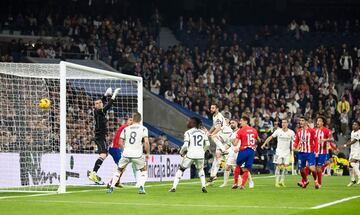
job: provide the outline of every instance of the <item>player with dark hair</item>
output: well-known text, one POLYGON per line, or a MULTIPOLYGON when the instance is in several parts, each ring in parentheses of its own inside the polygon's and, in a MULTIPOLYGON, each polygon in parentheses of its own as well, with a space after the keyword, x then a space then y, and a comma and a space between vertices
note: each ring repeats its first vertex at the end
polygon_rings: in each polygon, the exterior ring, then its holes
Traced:
POLYGON ((320 188, 317 178, 317 173, 315 167, 316 162, 315 155, 318 151, 318 141, 315 135, 315 131, 308 126, 308 119, 303 116, 300 118, 300 128, 296 132, 296 136, 294 144, 294 150, 299 150, 298 157, 298 163, 302 178, 302 182, 298 182, 298 186, 303 187, 301 188, 306 188, 309 183, 309 181, 305 172, 305 168, 308 163, 311 172, 313 175, 316 189, 320 188))
POLYGON ((120 135, 120 145, 123 149, 123 153, 121 158, 118 163, 118 167, 113 177, 111 185, 107 192, 112 194, 115 185, 125 170, 126 166, 131 163, 135 166, 136 170, 140 170, 140 173, 137 182, 139 186, 139 194, 146 194, 144 187, 148 176, 147 169, 147 165, 146 161, 148 161, 150 154, 150 148, 148 134, 148 129, 140 124, 142 119, 141 114, 136 111, 132 116, 133 120, 133 124, 125 128, 120 135), (144 156, 144 150, 146 154, 144 156))
POLYGON ((115 100, 121 89, 116 88, 113 94, 112 89, 108 88, 102 99, 97 99, 95 102, 94 116, 95 120, 95 142, 97 146, 99 157, 95 163, 92 171, 88 171, 88 178, 97 184, 101 182, 101 177, 97 176, 97 172, 108 155, 108 145, 106 141, 106 137, 108 132, 108 128, 106 115, 108 110, 112 107, 113 103, 115 100), (105 106, 104 105, 108 96, 111 96, 111 98, 105 106))
MULTIPOLYGON (((242 182, 240 186, 240 189, 244 189, 248 178, 249 176, 249 171, 251 171, 254 159, 255 152, 256 146, 256 140, 259 140, 258 133, 255 129, 249 126, 248 124, 250 121, 248 117, 244 116, 242 116, 240 122, 241 128, 237 133, 236 139, 232 142, 233 146, 237 146, 239 141, 241 141, 240 146, 240 148, 236 148, 235 152, 239 151, 237 158, 236 165, 237 163, 237 169, 241 170, 240 169, 241 167, 245 162, 245 166, 242 170, 243 175, 242 180, 242 182)), ((232 187, 232 189, 234 189, 238 188, 238 184, 236 182, 232 187)))
MULTIPOLYGON (((126 120, 128 121, 121 126, 120 126, 115 134, 113 141, 109 149, 109 153, 112 157, 116 165, 118 165, 118 163, 121 158, 121 152, 119 144, 120 138, 120 136, 123 130, 130 125, 132 125, 133 121, 134 120, 130 117, 126 120)), ((116 186, 122 187, 123 186, 119 183, 121 182, 119 180, 116 184, 116 186)), ((109 187, 111 186, 112 180, 110 180, 107 185, 109 187)), ((133 174, 136 176, 136 173, 133 174)))
POLYGON ((187 124, 188 130, 184 134, 184 143, 180 151, 180 153, 183 159, 176 173, 172 188, 168 192, 175 192, 178 184, 185 170, 191 167, 192 164, 194 164, 201 182, 202 190, 203 193, 207 193, 205 181, 204 164, 204 158, 205 152, 208 148, 210 144, 208 139, 204 131, 200 129, 201 125, 201 120, 196 117, 191 117, 187 124))
POLYGON ((359 168, 360 158, 360 123, 359 121, 355 121, 352 123, 352 127, 351 138, 347 143, 342 146, 342 148, 345 148, 349 146, 351 147, 349 158, 350 164, 352 168, 350 172, 351 180, 351 182, 347 185, 348 187, 353 186, 356 182, 356 175, 358 180, 357 184, 360 184, 360 172, 359 168))
POLYGON ((329 155, 328 144, 329 143, 331 148, 335 151, 338 150, 336 146, 333 142, 334 140, 332 136, 331 132, 328 128, 324 127, 326 126, 326 119, 322 116, 318 116, 316 120, 316 123, 317 127, 315 130, 315 137, 317 138, 318 142, 318 152, 316 156, 316 168, 318 180, 318 182, 321 188, 322 182, 322 177, 323 169, 329 164, 328 160, 330 159, 329 155))

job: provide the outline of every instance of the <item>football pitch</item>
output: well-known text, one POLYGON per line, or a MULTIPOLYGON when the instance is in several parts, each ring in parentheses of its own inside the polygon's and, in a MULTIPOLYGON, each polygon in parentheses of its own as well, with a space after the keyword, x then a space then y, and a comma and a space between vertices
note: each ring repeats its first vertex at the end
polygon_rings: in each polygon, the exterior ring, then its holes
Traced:
POLYGON ((208 187, 208 193, 201 193, 199 179, 181 181, 175 194, 167 192, 171 187, 171 182, 146 183, 146 195, 139 195, 136 188, 132 187, 118 188, 112 194, 107 194, 105 188, 96 186, 76 187, 68 187, 68 193, 63 195, 38 193, 0 193, 0 210, 2 215, 15 214, 36 214, 40 215, 69 214, 98 214, 119 214, 130 215, 135 214, 148 215, 155 214, 159 215, 164 214, 180 215, 191 214, 231 214, 235 213, 250 214, 360 214, 360 184, 352 187, 346 187, 350 177, 323 177, 323 187, 319 190, 315 190, 312 181, 306 189, 298 188, 296 184, 300 176, 287 176, 286 188, 274 188, 274 177, 260 175, 254 176, 255 188, 242 190, 230 190, 231 181, 227 188, 218 188, 222 181, 221 177, 217 180, 214 186, 208 187))

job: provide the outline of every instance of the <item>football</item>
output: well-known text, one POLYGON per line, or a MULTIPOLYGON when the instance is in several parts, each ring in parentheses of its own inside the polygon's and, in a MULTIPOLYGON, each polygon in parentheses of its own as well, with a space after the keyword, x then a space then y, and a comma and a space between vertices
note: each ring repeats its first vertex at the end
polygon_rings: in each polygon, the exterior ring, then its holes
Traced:
POLYGON ((39 107, 42 109, 48 109, 49 108, 51 103, 49 99, 48 98, 45 98, 41 99, 39 103, 39 107))

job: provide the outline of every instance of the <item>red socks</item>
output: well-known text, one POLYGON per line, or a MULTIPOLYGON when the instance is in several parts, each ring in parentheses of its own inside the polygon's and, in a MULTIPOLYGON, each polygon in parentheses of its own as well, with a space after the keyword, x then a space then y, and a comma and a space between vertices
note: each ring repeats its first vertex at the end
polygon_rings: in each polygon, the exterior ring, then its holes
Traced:
POLYGON ((249 175, 249 173, 247 169, 245 169, 244 172, 242 179, 242 182, 241 186, 245 186, 249 175))
POLYGON ((307 182, 307 175, 309 174, 306 173, 306 169, 302 170, 304 171, 300 171, 302 179, 303 184, 304 183, 307 182))
POLYGON ((322 172, 323 172, 321 167, 321 170, 317 169, 317 179, 319 184, 321 185, 322 183, 322 172))
POLYGON ((238 184, 238 181, 241 169, 240 166, 236 166, 234 173, 234 184, 238 184))

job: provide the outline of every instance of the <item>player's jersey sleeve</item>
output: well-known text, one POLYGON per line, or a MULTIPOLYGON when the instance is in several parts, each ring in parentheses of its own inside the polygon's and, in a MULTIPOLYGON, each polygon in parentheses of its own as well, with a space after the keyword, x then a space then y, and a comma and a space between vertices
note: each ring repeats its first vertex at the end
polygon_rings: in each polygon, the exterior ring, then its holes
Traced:
POLYGON ((236 139, 241 140, 242 134, 242 129, 239 129, 236 135, 236 139))
POLYGON ((181 146, 180 154, 183 155, 184 155, 190 144, 190 136, 188 131, 187 130, 184 134, 184 142, 182 148, 181 146))
POLYGON ((187 145, 187 147, 190 143, 190 135, 188 131, 187 130, 184 134, 184 145, 187 145))
POLYGON ((220 125, 222 127, 224 123, 224 118, 221 113, 218 113, 217 115, 213 117, 213 126, 220 125))
MULTIPOLYGON (((122 132, 120 131, 121 132, 120 135, 121 140, 122 139, 126 139, 126 130, 128 129, 124 128, 122 132)), ((121 129, 117 130, 119 131, 121 129)))
POLYGON ((298 130, 295 135, 295 140, 293 146, 295 150, 298 146, 300 139, 298 130))
POLYGON ((273 132, 272 136, 271 134, 272 138, 277 138, 279 133, 279 129, 278 129, 274 132, 273 132))
POLYGON ((207 135, 204 134, 204 151, 208 150, 210 146, 210 143, 207 135))
POLYGON ((143 128, 143 135, 142 136, 143 138, 148 137, 148 130, 144 125, 143 128))

